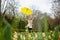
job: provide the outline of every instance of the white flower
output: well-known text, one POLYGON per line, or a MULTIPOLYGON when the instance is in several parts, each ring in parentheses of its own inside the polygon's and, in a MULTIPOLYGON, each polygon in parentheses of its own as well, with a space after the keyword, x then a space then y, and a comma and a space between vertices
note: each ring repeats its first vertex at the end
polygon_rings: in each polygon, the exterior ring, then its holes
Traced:
POLYGON ((20 34, 20 37, 23 38, 22 34, 20 34))
POLYGON ((25 40, 25 36, 23 36, 23 39, 25 40))
POLYGON ((35 34, 35 38, 37 38, 38 37, 36 32, 35 34))
POLYGON ((18 38, 17 32, 14 33, 14 38, 18 38))
POLYGON ((49 36, 48 36, 50 40, 51 38, 50 34, 49 36))
POLYGON ((42 33, 42 36, 45 37, 45 33, 42 33))

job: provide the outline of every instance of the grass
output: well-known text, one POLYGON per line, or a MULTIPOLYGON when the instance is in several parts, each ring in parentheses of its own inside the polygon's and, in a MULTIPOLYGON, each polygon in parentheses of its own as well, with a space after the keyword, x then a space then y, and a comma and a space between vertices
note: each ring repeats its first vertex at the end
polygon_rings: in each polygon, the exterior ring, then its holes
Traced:
POLYGON ((15 30, 13 33, 11 28, 14 28, 12 29, 17 28, 18 24, 20 20, 20 18, 14 19, 11 26, 5 18, 1 19, 3 20, 0 19, 0 40, 17 40, 15 39, 20 40, 58 40, 58 39, 60 35, 60 33, 58 29, 59 29, 60 25, 56 26, 57 27, 53 30, 55 31, 48 31, 48 27, 46 13, 44 16, 44 32, 42 32, 42 27, 41 29, 40 20, 38 24, 38 30, 40 31, 36 32, 33 32, 29 33, 28 31, 24 32, 16 32, 15 30), (5 24, 5 28, 3 30, 2 26, 2 22, 3 23, 5 24))
POLYGON ((20 40, 54 40, 55 39, 55 40, 59 40, 54 38, 55 35, 53 33, 51 34, 51 32, 46 33, 49 35, 47 36, 48 38, 46 38, 46 34, 44 32, 42 32, 42 35, 41 32, 37 32, 37 33, 36 32, 32 32, 32 34, 31 33, 26 33, 26 32, 17 32, 17 34, 19 34, 18 36, 19 36, 19 38, 20 40), (53 35, 52 35, 53 34, 53 35), (54 35, 54 36, 53 35, 54 35))

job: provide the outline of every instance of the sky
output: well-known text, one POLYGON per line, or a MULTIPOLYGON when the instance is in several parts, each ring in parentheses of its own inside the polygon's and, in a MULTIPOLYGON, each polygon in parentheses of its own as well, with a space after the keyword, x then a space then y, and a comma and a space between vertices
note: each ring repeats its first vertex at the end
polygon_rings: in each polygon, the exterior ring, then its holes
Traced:
MULTIPOLYGON (((19 12, 21 7, 25 7, 34 8, 40 10, 42 12, 52 13, 51 12, 51 10, 50 10, 52 6, 51 0, 14 0, 19 3, 18 4, 17 7, 19 4, 18 10, 19 12)), ((4 1, 5 0, 3 0, 3 1, 4 1)), ((7 5, 7 2, 6 3, 7 5)))
POLYGON ((51 0, 18 0, 20 5, 22 5, 18 8, 23 7, 28 7, 32 8, 32 4, 34 9, 35 6, 38 10, 39 10, 43 12, 51 13, 51 6, 52 8, 51 0))
MULTIPOLYGON (((52 18, 53 16, 53 14, 51 12, 52 2, 51 4, 52 0, 16 0, 14 1, 19 3, 17 4, 18 8, 18 12, 20 12, 20 8, 23 7, 28 7, 32 9, 33 8, 37 9, 44 13, 45 12, 47 12, 49 16, 50 14, 52 18), (19 5, 19 6, 18 7, 18 5, 19 5)), ((6 2, 6 4, 7 4, 7 3, 6 2)))
POLYGON ((18 0, 19 2, 20 7, 19 8, 19 12, 21 7, 27 7, 32 8, 32 7, 39 10, 44 13, 45 12, 49 13, 47 14, 50 15, 51 18, 54 18, 54 16, 51 11, 52 3, 51 4, 52 0, 18 0))

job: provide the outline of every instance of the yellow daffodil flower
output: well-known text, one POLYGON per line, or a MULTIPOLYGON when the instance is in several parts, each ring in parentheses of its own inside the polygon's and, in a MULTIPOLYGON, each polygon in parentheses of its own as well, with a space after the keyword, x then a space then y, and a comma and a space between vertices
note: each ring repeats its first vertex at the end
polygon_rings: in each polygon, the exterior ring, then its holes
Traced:
POLYGON ((22 7, 21 10, 22 13, 26 15, 32 15, 32 10, 26 7, 22 7))

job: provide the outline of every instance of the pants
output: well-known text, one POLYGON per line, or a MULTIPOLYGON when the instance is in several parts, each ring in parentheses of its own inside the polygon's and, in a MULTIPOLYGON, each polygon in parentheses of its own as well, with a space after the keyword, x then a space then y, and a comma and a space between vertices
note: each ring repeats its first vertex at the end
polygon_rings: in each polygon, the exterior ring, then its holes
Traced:
POLYGON ((29 28, 28 26, 28 31, 31 32, 32 32, 32 28, 29 28))

